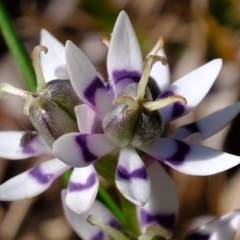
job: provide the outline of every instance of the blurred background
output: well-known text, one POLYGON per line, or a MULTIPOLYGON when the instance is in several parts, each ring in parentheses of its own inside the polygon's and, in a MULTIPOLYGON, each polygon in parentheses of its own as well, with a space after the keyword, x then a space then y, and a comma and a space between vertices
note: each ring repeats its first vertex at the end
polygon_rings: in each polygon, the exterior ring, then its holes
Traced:
MULTIPOLYGON (((162 35, 165 40, 165 48, 171 72, 171 81, 176 80, 190 71, 215 58, 222 58, 224 62, 223 67, 216 82, 207 96, 197 108, 189 114, 171 125, 171 130, 181 125, 197 120, 238 100, 240 95, 240 0, 234 0, 184 0, 180 1, 174 0, 79 0, 4 0, 3 2, 9 13, 15 25, 17 31, 30 54, 35 45, 39 45, 39 32, 44 27, 63 43, 69 38, 82 49, 103 76, 107 79, 106 64, 107 48, 101 44, 100 37, 109 37, 118 14, 122 9, 127 12, 132 22, 141 46, 144 57, 162 35)), ((60 190, 64 188, 63 180, 58 179, 47 191, 35 198, 17 202, 0 202, 0 239, 7 240, 70 240, 78 239, 64 219, 60 198, 60 190)), ((175 234, 177 239, 181 239, 184 232, 202 222, 240 207, 240 169, 236 167, 227 172, 207 177, 197 177, 184 175, 171 170, 171 174, 178 188, 181 204, 175 234)), ((22 112, 24 102, 17 97, 11 96, 6 99, 0 101, 0 130, 33 130, 32 126, 28 119, 22 112)), ((235 154, 240 156, 240 115, 232 123, 216 135, 202 143, 208 146, 235 154)), ((26 87, 17 65, 7 48, 0 34, 0 82, 8 82, 22 89, 26 87)), ((2 182, 28 169, 43 159, 30 159, 22 161, 9 161, 0 159, 0 181, 2 182)), ((240 239, 240 235, 235 238, 240 239)))

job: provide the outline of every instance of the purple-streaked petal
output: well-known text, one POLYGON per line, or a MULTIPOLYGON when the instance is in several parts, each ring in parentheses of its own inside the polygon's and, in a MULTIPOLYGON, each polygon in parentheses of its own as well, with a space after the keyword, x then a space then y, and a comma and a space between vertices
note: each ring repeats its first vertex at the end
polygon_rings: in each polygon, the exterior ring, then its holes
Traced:
POLYGON ((159 225, 170 232, 172 233, 179 205, 179 201, 176 189, 174 184, 172 180, 165 171, 160 164, 156 161, 152 161, 152 162, 147 169, 151 184, 152 191, 149 200, 145 206, 137 208, 138 219, 142 232, 145 232, 147 227, 154 224, 158 224, 159 225))
MULTIPOLYGON (((163 65, 162 62, 156 61, 153 65, 150 73, 150 77, 154 80, 155 84, 154 86, 157 86, 158 90, 159 93, 164 91, 170 84, 170 73, 169 66, 167 65, 163 65)), ((166 55, 163 49, 159 49, 156 54, 154 51, 155 49, 154 47, 150 54, 151 56, 152 52, 159 56, 166 57, 166 55)))
POLYGON ((236 234, 237 229, 239 225, 240 217, 240 213, 239 209, 229 213, 223 216, 218 219, 213 221, 194 230, 187 234, 187 236, 183 239, 188 240, 233 240, 236 234))
POLYGON ((67 70, 65 60, 65 48, 63 44, 61 43, 45 29, 42 29, 41 32, 40 40, 40 44, 45 46, 48 48, 48 52, 45 54, 46 53, 41 53, 41 64, 44 76, 46 82, 48 82, 55 79, 69 79, 67 72, 67 70))
POLYGON ((86 104, 82 104, 75 107, 75 112, 76 114, 79 131, 82 133, 103 133, 101 122, 92 109, 86 104))
POLYGON ((170 138, 182 140, 183 139, 194 133, 199 132, 201 135, 201 139, 204 140, 210 137, 218 132, 234 119, 240 111, 240 102, 237 102, 225 108, 213 113, 208 116, 197 121, 183 126, 179 128, 174 132, 170 135, 170 138))
POLYGON ((89 210, 89 209, 92 205, 96 197, 99 185, 99 182, 97 173, 93 165, 90 165, 90 166, 82 168, 76 168, 74 169, 69 182, 68 189, 66 197, 66 203, 69 208, 73 211, 79 214, 80 214, 89 210))
POLYGON ((25 159, 31 157, 48 155, 51 156, 53 155, 52 151, 46 143, 44 139, 38 133, 34 132, 12 131, 4 131, 0 132, 0 139, 2 139, 0 147, 0 157, 3 158, 15 160, 21 159, 25 159))
POLYGON ((125 87, 131 83, 135 82, 139 82, 142 73, 143 67, 143 61, 140 47, 135 33, 128 16, 123 10, 119 15, 114 27, 110 44, 107 60, 107 68, 109 77, 116 97, 125 87))
POLYGON ((51 185, 54 180, 70 168, 70 167, 63 163, 57 159, 53 159, 45 162, 43 162, 29 170, 18 175, 12 178, 4 183, 0 185, 0 200, 7 201, 12 201, 21 200, 33 197, 41 193, 47 189, 51 185))
POLYGON ((110 96, 104 84, 100 78, 98 73, 84 53, 75 45, 71 41, 67 41, 66 46, 66 59, 67 67, 70 79, 73 87, 79 98, 90 106, 99 117, 101 120, 106 113, 112 109, 112 101, 110 96))
POLYGON ((111 152, 117 148, 116 146, 112 144, 104 134, 88 134, 70 133, 66 134, 55 141, 53 147, 53 152, 60 160, 73 167, 85 167, 93 163, 97 160, 111 152))
POLYGON ((184 76, 169 86, 157 99, 162 99, 174 95, 180 95, 186 98, 187 102, 187 106, 180 102, 176 102, 162 109, 161 110, 165 123, 167 123, 188 113, 199 104, 208 92, 215 80, 221 68, 222 64, 222 59, 216 59, 208 63, 184 76))
POLYGON ((151 156, 161 161, 175 169, 186 174, 195 175, 209 175, 221 172, 233 167, 240 163, 240 157, 223 152, 201 145, 191 144, 178 140, 159 138, 152 143, 148 145, 141 148, 141 150, 145 152, 151 156))
POLYGON ((115 228, 119 229, 121 228, 119 223, 115 217, 113 215, 103 204, 96 200, 95 201, 89 211, 85 213, 81 214, 77 214, 67 207, 66 202, 65 204, 65 199, 67 192, 68 191, 64 190, 62 192, 62 202, 65 215, 70 225, 77 234, 80 237, 85 240, 104 240, 108 239, 108 238, 104 232, 97 227, 92 225, 86 221, 86 220, 90 214, 91 215, 98 216, 104 223, 109 225, 115 228))
POLYGON ((135 204, 135 205, 140 206, 145 205, 148 200, 151 192, 151 188, 149 179, 147 175, 147 171, 145 166, 142 160, 134 148, 129 147, 125 147, 120 150, 120 154, 116 171, 115 179, 116 185, 119 190, 127 199, 135 204))

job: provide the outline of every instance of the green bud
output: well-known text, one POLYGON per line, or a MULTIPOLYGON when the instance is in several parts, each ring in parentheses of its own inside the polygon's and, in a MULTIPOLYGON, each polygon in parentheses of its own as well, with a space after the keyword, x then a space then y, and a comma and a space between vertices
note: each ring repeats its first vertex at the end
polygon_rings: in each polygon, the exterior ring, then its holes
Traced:
POLYGON ((148 144, 158 138, 162 133, 164 128, 164 124, 161 115, 159 111, 150 111, 145 108, 141 103, 152 101, 151 91, 147 87, 145 90, 144 100, 140 101, 137 98, 137 92, 138 84, 134 83, 127 86, 125 90, 116 98, 120 99, 114 107, 110 112, 106 114, 103 120, 103 128, 105 133, 110 140, 115 144, 121 147, 127 146, 129 144, 135 147, 140 147, 148 144), (130 99, 133 105, 129 104, 127 99, 130 99))
POLYGON ((35 100, 35 104, 30 105, 29 112, 29 116, 34 126, 38 131, 42 135, 49 146, 52 147, 53 142, 58 138, 63 135, 67 133, 74 132, 78 132, 78 128, 74 111, 74 107, 82 103, 78 97, 73 89, 69 80, 53 80, 48 83, 41 96, 37 102, 35 100))

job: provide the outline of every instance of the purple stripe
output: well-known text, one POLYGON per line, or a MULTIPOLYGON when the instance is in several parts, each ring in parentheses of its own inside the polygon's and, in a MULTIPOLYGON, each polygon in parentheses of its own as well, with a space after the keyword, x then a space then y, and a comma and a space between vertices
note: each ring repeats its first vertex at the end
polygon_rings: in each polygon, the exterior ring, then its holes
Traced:
POLYGON ((122 230, 123 229, 119 222, 117 220, 113 219, 109 221, 108 225, 118 230, 122 230))
MULTIPOLYGON (((90 239, 92 240, 104 240, 104 233, 101 231, 99 232, 94 236, 90 239)), ((79 227, 81 227, 80 225, 79 227)))
POLYGON ((190 151, 190 146, 187 144, 183 142, 178 140, 174 140, 176 144, 177 149, 175 153, 171 157, 164 159, 167 161, 171 163, 172 164, 177 165, 181 165, 184 161, 186 157, 186 156, 190 151))
POLYGON ((161 226, 171 231, 172 233, 173 229, 175 220, 176 217, 175 214, 151 214, 146 211, 142 209, 140 211, 140 215, 141 223, 145 225, 147 224, 148 225, 152 224, 155 222, 159 224, 161 226))
POLYGON ((176 102, 173 104, 172 117, 171 115, 172 119, 175 119, 181 116, 185 111, 185 105, 181 102, 176 102))
POLYGON ((34 133, 30 131, 27 131, 22 137, 20 141, 20 146, 23 148, 21 149, 22 153, 23 153, 31 155, 35 153, 36 152, 33 146, 33 142, 36 138, 39 135, 36 133, 34 133))
POLYGON ((199 132, 200 134, 200 130, 196 122, 194 122, 192 123, 184 126, 184 128, 186 128, 191 134, 194 133, 199 132))
POLYGON ((140 81, 141 75, 139 72, 135 71, 119 70, 117 71, 113 71, 113 72, 112 76, 115 84, 117 84, 122 81, 131 79, 133 81, 131 82, 138 83, 140 81))
POLYGON ((183 239, 188 240, 208 240, 210 239, 210 235, 208 234, 203 234, 195 232, 189 234, 183 239))
POLYGON ((28 172, 29 175, 38 181, 38 183, 43 184, 48 184, 52 179, 54 175, 52 174, 45 174, 41 172, 40 166, 37 166, 35 167, 28 172))
POLYGON ((77 143, 80 147, 82 151, 82 154, 84 158, 85 162, 91 163, 92 162, 98 159, 98 157, 92 153, 91 152, 88 147, 87 144, 87 138, 88 134, 81 134, 83 135, 79 135, 75 137, 75 139, 77 143))
POLYGON ((165 92, 160 94, 157 98, 158 99, 164 99, 170 96, 171 96, 175 95, 173 91, 167 91, 165 92))
MULTIPOLYGON (((172 111, 171 118, 174 119, 175 119, 182 115, 185 111, 185 105, 181 102, 176 102, 172 104, 172 111)), ((160 96, 156 99, 164 99, 170 96, 172 96, 177 95, 172 91, 167 91, 159 95, 160 96)))
POLYGON ((95 78, 86 89, 83 94, 84 94, 85 98, 94 106, 96 106, 95 97, 95 95, 98 89, 105 89, 105 87, 102 81, 97 77, 95 77, 95 78))
POLYGON ((119 177, 126 180, 130 180, 132 178, 136 178, 147 179, 147 175, 146 168, 143 166, 142 168, 136 169, 130 173, 129 173, 127 169, 120 165, 117 168, 117 173, 119 177))
POLYGON ((75 183, 70 181, 68 188, 70 192, 76 191, 80 191, 88 189, 95 185, 96 181, 96 174, 94 173, 92 173, 87 179, 85 183, 75 183))

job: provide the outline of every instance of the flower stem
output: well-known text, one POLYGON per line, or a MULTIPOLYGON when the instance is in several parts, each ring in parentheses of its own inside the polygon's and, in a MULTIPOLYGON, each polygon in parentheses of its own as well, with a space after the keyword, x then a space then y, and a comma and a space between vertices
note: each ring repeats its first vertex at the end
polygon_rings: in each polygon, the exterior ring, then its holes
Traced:
POLYGON ((121 223, 123 225, 125 225, 125 218, 122 212, 122 211, 115 202, 105 188, 100 184, 99 187, 97 198, 100 201, 108 207, 118 219, 121 223))
POLYGON ((32 65, 30 57, 26 49, 19 38, 17 34, 13 24, 1 0, 0 1, 0 26, 1 32, 6 43, 8 47, 19 67, 25 82, 30 92, 35 92, 36 88, 36 78, 32 65))

